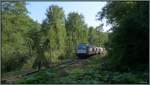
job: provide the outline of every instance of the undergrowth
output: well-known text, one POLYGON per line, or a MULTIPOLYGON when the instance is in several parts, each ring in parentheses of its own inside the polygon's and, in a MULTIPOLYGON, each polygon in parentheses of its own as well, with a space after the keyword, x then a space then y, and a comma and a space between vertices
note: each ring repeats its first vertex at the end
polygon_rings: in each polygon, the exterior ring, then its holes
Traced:
POLYGON ((100 58, 90 58, 92 59, 85 61, 87 62, 83 62, 81 66, 78 66, 72 65, 62 69, 57 70, 54 68, 50 68, 46 70, 42 71, 39 72, 29 76, 24 77, 24 79, 16 82, 17 83, 23 83, 36 84, 38 83, 43 84, 47 83, 52 84, 78 84, 76 83, 85 84, 107 84, 111 83, 118 84, 133 84, 144 83, 148 83, 148 73, 146 72, 118 72, 120 71, 113 72, 110 70, 102 70, 100 66, 101 61, 100 58))

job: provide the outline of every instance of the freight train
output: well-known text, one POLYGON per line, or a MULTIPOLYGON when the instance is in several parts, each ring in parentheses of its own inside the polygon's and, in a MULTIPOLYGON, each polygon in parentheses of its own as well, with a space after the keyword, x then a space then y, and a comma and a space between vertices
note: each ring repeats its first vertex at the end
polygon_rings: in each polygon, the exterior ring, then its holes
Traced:
POLYGON ((100 54, 102 54, 105 49, 101 47, 97 47, 87 44, 82 43, 80 44, 79 44, 77 48, 76 53, 79 59, 84 59, 89 57, 93 55, 100 54))

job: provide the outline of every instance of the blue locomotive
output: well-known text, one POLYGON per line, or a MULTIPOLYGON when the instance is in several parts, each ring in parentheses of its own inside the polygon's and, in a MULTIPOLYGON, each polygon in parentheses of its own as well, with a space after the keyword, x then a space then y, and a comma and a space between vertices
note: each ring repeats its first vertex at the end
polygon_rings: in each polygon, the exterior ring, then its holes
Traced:
POLYGON ((78 58, 83 59, 88 58, 90 56, 95 54, 94 47, 94 46, 87 44, 82 43, 80 44, 79 44, 77 48, 76 53, 78 57, 78 58))

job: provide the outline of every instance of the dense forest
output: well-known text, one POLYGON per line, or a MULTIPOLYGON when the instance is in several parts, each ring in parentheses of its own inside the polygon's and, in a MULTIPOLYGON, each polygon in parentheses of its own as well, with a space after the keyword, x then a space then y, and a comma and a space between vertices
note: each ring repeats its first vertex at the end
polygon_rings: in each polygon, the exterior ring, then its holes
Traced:
POLYGON ((102 11, 99 11, 96 16, 99 21, 103 20, 105 18, 107 19, 107 23, 112 25, 111 32, 103 32, 103 28, 102 24, 96 27, 88 27, 84 20, 84 16, 76 12, 72 12, 65 16, 64 9, 56 5, 49 6, 45 15, 46 17, 41 24, 34 20, 28 16, 28 11, 26 8, 26 2, 2 2, 2 50, 1 65, 2 79, 2 83, 150 83, 148 78, 149 74, 149 52, 148 54, 149 47, 148 43, 149 29, 149 1, 139 1, 135 2, 131 1, 121 1, 113 2, 109 1, 102 11), (107 52, 105 56, 100 55, 96 55, 72 65, 66 66, 68 67, 58 69, 57 65, 65 61, 70 60, 77 60, 76 51, 76 47, 81 43, 87 43, 92 45, 106 48, 107 52), (24 76, 17 80, 14 76, 23 74, 25 70, 34 70, 32 69, 39 71, 29 75, 24 77, 24 76), (7 81, 7 77, 9 78, 13 76, 16 82, 11 82, 7 81))

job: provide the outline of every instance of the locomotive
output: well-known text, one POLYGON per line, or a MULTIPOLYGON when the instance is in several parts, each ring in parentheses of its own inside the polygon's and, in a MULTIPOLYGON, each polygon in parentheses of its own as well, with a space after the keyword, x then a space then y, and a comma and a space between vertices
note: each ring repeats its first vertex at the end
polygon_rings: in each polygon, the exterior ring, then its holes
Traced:
POLYGON ((76 51, 76 55, 77 55, 79 59, 84 59, 89 57, 93 55, 100 54, 102 53, 103 49, 102 47, 97 47, 87 44, 82 43, 80 44, 79 44, 76 51))

